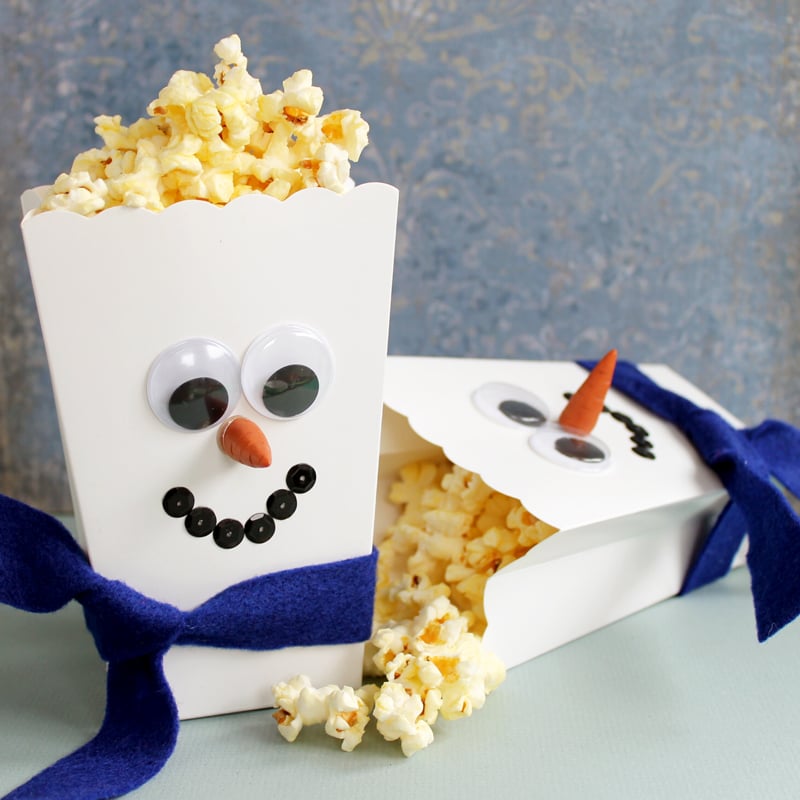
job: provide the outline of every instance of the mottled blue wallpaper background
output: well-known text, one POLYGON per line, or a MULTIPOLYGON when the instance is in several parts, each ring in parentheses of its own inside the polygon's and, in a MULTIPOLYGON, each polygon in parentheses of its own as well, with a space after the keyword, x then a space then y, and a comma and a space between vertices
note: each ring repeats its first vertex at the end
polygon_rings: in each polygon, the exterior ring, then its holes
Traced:
POLYGON ((297 68, 310 67, 327 95, 324 109, 359 107, 371 124, 371 144, 354 170, 356 181, 384 180, 400 187, 401 199, 390 346, 392 353, 551 359, 598 356, 613 345, 628 359, 668 362, 750 423, 774 415, 800 424, 800 315, 800 2, 692 0, 475 1, 437 0, 351 0, 347 2, 244 0, 229 3, 107 0, 1 0, 0 218, 0 490, 54 511, 70 508, 54 407, 19 229, 18 194, 68 168, 75 153, 96 145, 92 117, 119 112, 128 123, 137 118, 176 68, 212 70, 214 42, 233 31, 241 35, 251 70, 269 92, 297 68))

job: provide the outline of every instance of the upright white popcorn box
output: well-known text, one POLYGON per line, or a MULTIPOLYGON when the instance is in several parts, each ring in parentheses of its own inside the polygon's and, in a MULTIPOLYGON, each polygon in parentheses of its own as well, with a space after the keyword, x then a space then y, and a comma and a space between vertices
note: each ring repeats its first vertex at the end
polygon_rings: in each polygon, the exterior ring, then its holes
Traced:
MULTIPOLYGON (((260 574, 365 555, 371 551, 398 192, 390 186, 373 182, 339 195, 325 189, 305 189, 285 201, 254 193, 222 206, 187 200, 158 213, 118 206, 91 218, 60 210, 36 214, 40 192, 24 194, 22 229, 51 373, 79 534, 95 570, 157 599, 189 610, 228 586, 260 574), (271 451, 271 466, 257 468, 230 458, 217 439, 232 436, 234 419, 248 440, 259 440, 260 458, 271 451)), ((173 646, 163 662, 182 719, 270 706, 272 684, 303 672, 317 683, 355 684, 361 679, 363 645, 353 644, 254 652, 173 646)))
MULTIPOLYGON (((714 473, 707 468, 679 430, 612 388, 594 431, 573 451, 563 445, 573 437, 556 423, 566 403, 565 395, 576 391, 588 376, 576 363, 431 358, 391 357, 387 365, 376 537, 388 528, 396 512, 385 499, 399 467, 415 459, 444 458, 479 475, 491 488, 519 500, 527 510, 559 531, 533 547, 526 555, 490 576, 485 588, 484 606, 487 622, 484 642, 509 668, 678 593, 700 540, 728 497, 714 473)), ((664 365, 647 365, 640 369, 662 386, 716 411, 734 425, 741 424, 699 389, 664 365)))

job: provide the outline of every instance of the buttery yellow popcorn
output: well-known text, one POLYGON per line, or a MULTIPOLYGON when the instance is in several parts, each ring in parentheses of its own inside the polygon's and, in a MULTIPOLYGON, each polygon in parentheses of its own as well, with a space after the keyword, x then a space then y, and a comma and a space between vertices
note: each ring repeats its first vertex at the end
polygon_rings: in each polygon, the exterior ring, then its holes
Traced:
POLYGON ((405 466, 390 490, 389 499, 401 506, 400 516, 380 543, 376 595, 376 618, 380 624, 393 620, 410 619, 437 596, 447 596, 468 619, 473 632, 481 634, 487 625, 482 601, 486 582, 491 575, 526 553, 532 547, 557 530, 533 516, 515 499, 494 491, 475 474, 456 465, 421 462, 405 466))
POLYGON ((278 709, 273 715, 278 723, 278 730, 287 741, 294 742, 304 726, 322 723, 326 719, 327 697, 334 688, 330 686, 316 689, 312 686, 308 677, 300 674, 287 682, 282 682, 272 687, 275 702, 278 709))
POLYGON ((425 719, 425 709, 423 701, 419 695, 407 693, 401 684, 389 682, 382 687, 375 700, 375 715, 379 732, 389 741, 400 740, 403 753, 409 757, 432 743, 434 736, 431 726, 425 719))
POLYGON ((325 731, 329 736, 342 740, 341 749, 345 752, 350 752, 361 743, 365 730, 370 720, 370 716, 373 711, 378 687, 372 684, 368 684, 354 691, 351 687, 343 687, 330 695, 328 703, 328 711, 325 723, 325 731))
POLYGON ((311 725, 324 724, 327 734, 342 741, 341 749, 349 753, 360 743, 374 706, 374 699, 377 692, 377 686, 368 685, 355 690, 350 687, 341 688, 330 685, 317 689, 312 686, 308 677, 301 674, 272 688, 278 710, 272 715, 277 720, 279 733, 289 742, 295 741, 302 729, 311 725))
POLYGON ((95 129, 104 146, 85 151, 75 158, 70 173, 58 176, 39 210, 66 209, 90 216, 110 207, 121 205, 158 211, 183 200, 198 199, 221 205, 253 191, 284 199, 305 188, 322 187, 341 194, 354 187, 349 164, 358 160, 368 141, 369 126, 358 111, 346 109, 320 116, 324 92, 313 84, 312 72, 303 68, 282 82, 283 89, 264 95, 260 81, 249 73, 239 37, 234 34, 219 41, 213 49, 219 60, 212 78, 201 73, 178 69, 147 108, 148 116, 126 127, 119 116, 98 115, 95 129))
POLYGON ((444 464, 425 461, 407 464, 400 470, 398 479, 391 487, 389 491, 389 499, 392 503, 403 507, 402 519, 410 525, 419 525, 422 521, 422 513, 434 505, 426 498, 426 492, 432 488, 440 485, 446 474, 446 468, 444 464))
POLYGON ((505 669, 497 658, 483 649, 480 638, 468 630, 469 622, 445 597, 439 597, 424 608, 411 623, 391 625, 377 630, 370 642, 374 651, 373 661, 384 681, 379 685, 368 684, 359 688, 327 686, 315 689, 305 675, 272 687, 278 709, 274 714, 280 734, 290 743, 296 739, 303 727, 324 723, 326 733, 342 740, 342 750, 350 751, 360 744, 371 715, 376 719, 378 732, 389 741, 399 740, 403 754, 409 757, 434 741, 433 727, 440 713, 448 721, 467 716, 484 705, 487 697, 505 678, 505 669))
POLYGON ((304 69, 296 72, 283 82, 283 114, 291 123, 303 125, 312 117, 318 114, 322 106, 323 96, 321 89, 312 85, 313 76, 310 70, 304 69))
POLYGON ((342 749, 351 749, 360 743, 370 714, 376 719, 378 732, 389 741, 400 740, 402 752, 409 757, 434 741, 433 727, 441 715, 447 721, 472 715, 505 678, 505 666, 482 646, 481 636, 486 623, 482 600, 488 577, 526 553, 533 546, 557 531, 531 514, 517 500, 492 490, 476 474, 450 463, 425 462, 406 464, 390 489, 389 499, 401 507, 400 516, 378 545, 379 554, 374 617, 374 633, 365 650, 365 672, 378 680, 359 689, 328 687, 316 691, 304 676, 273 688, 279 709, 275 714, 282 736, 292 742, 303 725, 325 723, 327 732, 343 740, 342 749), (333 711, 334 699, 346 710, 337 717, 333 711))
POLYGON ((91 173, 87 170, 79 170, 69 175, 63 174, 58 177, 53 185, 53 193, 50 207, 54 209, 60 208, 74 210, 85 215, 90 215, 104 208, 108 188, 101 179, 92 177, 91 173))
POLYGON ((422 609, 409 628, 402 625, 378 631, 371 641, 377 650, 373 659, 381 671, 391 681, 400 683, 414 694, 419 694, 427 707, 427 695, 432 689, 437 692, 436 711, 449 720, 471 715, 472 711, 483 707, 487 695, 501 683, 505 675, 505 669, 497 658, 483 649, 480 637, 468 631, 468 619, 444 597, 440 597, 422 609))

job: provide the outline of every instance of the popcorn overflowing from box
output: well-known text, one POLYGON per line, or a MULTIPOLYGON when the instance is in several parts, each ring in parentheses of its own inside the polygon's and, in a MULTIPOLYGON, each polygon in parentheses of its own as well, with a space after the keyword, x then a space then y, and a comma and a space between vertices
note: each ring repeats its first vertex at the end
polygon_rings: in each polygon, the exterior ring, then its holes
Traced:
MULTIPOLYGON (((377 630, 368 648, 367 670, 380 685, 373 714, 385 738, 398 738, 409 756, 431 743, 438 712, 447 720, 469 715, 504 678, 504 667, 511 667, 679 592, 692 558, 726 498, 720 483, 676 428, 610 387, 617 355, 612 350, 589 374, 573 363, 390 357, 387 369, 376 536, 380 552, 375 616, 377 630), (451 626, 445 643, 434 637, 433 655, 426 647, 432 619, 439 630, 451 626), (460 674, 443 676, 440 665, 461 666, 460 674), (442 685, 457 699, 443 703, 442 685), (387 712, 396 727, 381 726, 387 712)), ((735 420, 685 380, 662 365, 645 368, 663 384, 735 420)), ((282 733, 293 742, 298 732, 292 702, 275 713, 282 733)), ((359 717, 359 740, 363 732, 363 717, 359 717)))
MULTIPOLYGON (((487 625, 483 642, 511 667, 653 603, 676 594, 708 524, 726 499, 724 489, 678 429, 612 388, 591 434, 571 432, 558 423, 570 396, 586 381, 586 371, 574 363, 390 357, 386 378, 382 470, 390 471, 407 458, 444 458, 481 477, 488 486, 520 504, 511 516, 527 517, 526 540, 537 544, 486 580, 483 600, 487 625)), ((662 384, 735 420, 694 386, 664 366, 649 366, 644 369, 662 384)), ((390 519, 391 509, 378 509, 390 519)))

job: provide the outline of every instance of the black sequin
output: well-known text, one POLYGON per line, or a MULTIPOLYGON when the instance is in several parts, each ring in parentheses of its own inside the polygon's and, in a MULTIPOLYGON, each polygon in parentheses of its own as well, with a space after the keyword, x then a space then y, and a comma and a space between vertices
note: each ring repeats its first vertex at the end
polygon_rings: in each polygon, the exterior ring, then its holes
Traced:
POLYGON ((654 447, 652 443, 649 439, 649 432, 643 427, 635 423, 631 417, 623 412, 613 411, 604 406, 603 411, 610 414, 614 419, 624 424, 628 431, 632 434, 631 440, 635 446, 630 449, 636 454, 647 459, 654 460, 656 456, 653 451, 654 447))
POLYGON ((269 496, 266 506, 268 514, 275 519, 282 520, 289 518, 295 511, 297 507, 297 500, 295 494, 289 490, 279 489, 274 492, 269 496))
POLYGON ((643 427, 634 423, 630 423, 632 424, 626 426, 629 432, 636 438, 645 439, 649 436, 649 432, 643 427))
POLYGON ((257 544, 265 543, 271 539, 275 532, 275 522, 271 517, 263 513, 252 515, 244 525, 244 533, 248 540, 257 544))
POLYGON ((634 424, 631 417, 621 412, 610 411, 611 416, 616 420, 622 423, 627 427, 634 424))
POLYGON ((314 485, 316 481, 316 472, 310 465, 303 463, 292 466, 289 470, 286 477, 286 484, 289 490, 298 494, 302 494, 310 490, 314 485))
POLYGON ((167 491, 162 500, 162 506, 165 512, 171 517, 178 518, 185 516, 194 508, 194 497, 191 491, 184 487, 174 487, 167 491))
POLYGON ((231 549, 241 543, 244 537, 244 529, 242 525, 238 520, 228 518, 222 520, 215 526, 213 534, 214 541, 220 548, 227 549, 231 549))
POLYGON ((652 450, 652 445, 648 446, 638 445, 631 450, 638 455, 647 459, 655 460, 656 457, 652 450))
POLYGON ((203 537, 208 535, 214 530, 217 521, 216 516, 210 508, 204 507, 198 507, 191 510, 185 519, 185 526, 187 531, 192 535, 196 537, 203 537))

